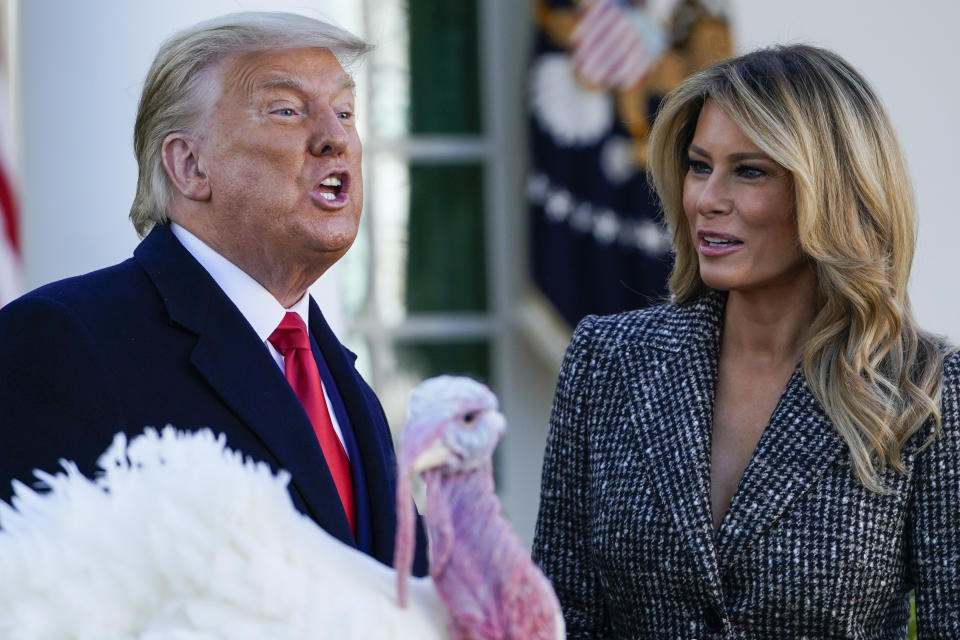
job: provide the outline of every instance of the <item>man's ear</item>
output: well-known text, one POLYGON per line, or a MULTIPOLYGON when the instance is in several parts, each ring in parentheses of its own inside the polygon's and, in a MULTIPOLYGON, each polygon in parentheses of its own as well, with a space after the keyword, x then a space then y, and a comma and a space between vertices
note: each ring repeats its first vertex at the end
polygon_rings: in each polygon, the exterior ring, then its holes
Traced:
POLYGON ((162 144, 162 157, 165 170, 174 187, 185 197, 192 200, 203 201, 209 200, 211 196, 211 191, 208 179, 200 167, 199 146, 198 140, 185 132, 175 132, 167 135, 162 144))

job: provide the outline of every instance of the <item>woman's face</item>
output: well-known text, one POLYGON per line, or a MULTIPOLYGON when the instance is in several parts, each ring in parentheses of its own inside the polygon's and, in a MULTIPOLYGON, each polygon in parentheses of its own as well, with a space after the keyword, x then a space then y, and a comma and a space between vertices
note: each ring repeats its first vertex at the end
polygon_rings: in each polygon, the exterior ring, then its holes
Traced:
POLYGON ((792 175, 758 148, 716 104, 708 100, 701 109, 693 139, 688 150, 689 167, 684 180, 683 204, 693 242, 698 251, 700 275, 705 284, 714 289, 740 292, 781 291, 802 281, 807 283, 812 272, 799 247, 792 175))

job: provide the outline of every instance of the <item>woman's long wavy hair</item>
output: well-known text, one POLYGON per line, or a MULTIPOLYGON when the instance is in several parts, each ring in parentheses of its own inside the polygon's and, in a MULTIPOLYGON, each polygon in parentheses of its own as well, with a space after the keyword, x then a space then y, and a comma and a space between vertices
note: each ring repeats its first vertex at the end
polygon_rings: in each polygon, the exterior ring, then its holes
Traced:
POLYGON ((938 430, 943 355, 937 341, 916 329, 907 290, 915 242, 914 196, 903 156, 883 106, 864 78, 835 53, 811 46, 797 45, 763 49, 719 63, 685 80, 664 99, 650 137, 649 171, 673 239, 675 262, 669 283, 672 301, 683 304, 707 289, 700 277, 697 251, 689 232, 682 201, 688 151, 702 106, 708 99, 721 108, 755 145, 792 173, 796 197, 796 211, 800 248, 816 267, 819 305, 802 358, 806 382, 848 445, 855 474, 871 490, 885 492, 880 476, 889 467, 905 473, 900 454, 906 441, 930 418, 938 430))

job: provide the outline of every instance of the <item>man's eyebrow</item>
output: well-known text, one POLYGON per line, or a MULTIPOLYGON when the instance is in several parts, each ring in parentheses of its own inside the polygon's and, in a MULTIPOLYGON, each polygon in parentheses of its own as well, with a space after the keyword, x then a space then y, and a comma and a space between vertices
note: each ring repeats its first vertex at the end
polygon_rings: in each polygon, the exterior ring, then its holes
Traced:
MULTIPOLYGON (((256 84, 256 89, 264 90, 277 89, 286 89, 304 94, 308 94, 309 92, 305 85, 297 79, 287 76, 266 79, 256 84)), ((353 78, 349 75, 343 74, 340 79, 338 91, 347 90, 355 90, 356 84, 353 78)))
MULTIPOLYGON (((726 158, 731 161, 752 160, 771 160, 771 158, 766 154, 762 152, 744 152, 731 154, 726 158)), ((712 158, 711 154, 705 150, 693 144, 690 144, 688 151, 707 158, 712 158)))
POLYGON ((277 77, 266 79, 256 84, 256 89, 285 89, 303 93, 307 93, 306 87, 302 83, 295 79, 290 77, 277 77))

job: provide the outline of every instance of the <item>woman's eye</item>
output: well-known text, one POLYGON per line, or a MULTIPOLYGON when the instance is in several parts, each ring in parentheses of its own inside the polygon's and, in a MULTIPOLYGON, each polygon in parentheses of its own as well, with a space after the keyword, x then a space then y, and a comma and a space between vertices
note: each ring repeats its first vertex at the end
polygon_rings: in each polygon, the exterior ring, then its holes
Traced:
POLYGON ((744 178, 751 179, 759 178, 766 175, 765 171, 756 167, 746 166, 740 166, 736 168, 737 175, 738 175, 744 178))
POLYGON ((337 113, 337 115, 339 119, 345 120, 349 120, 353 118, 353 113, 348 111, 342 111, 337 113))
POLYGON ((708 164, 702 161, 698 160, 690 159, 688 162, 688 166, 690 171, 695 174, 707 174, 710 172, 710 168, 708 164))
POLYGON ((276 115, 285 116, 292 116, 296 115, 296 111, 292 108, 287 107, 285 108, 281 108, 273 110, 272 113, 276 115))

